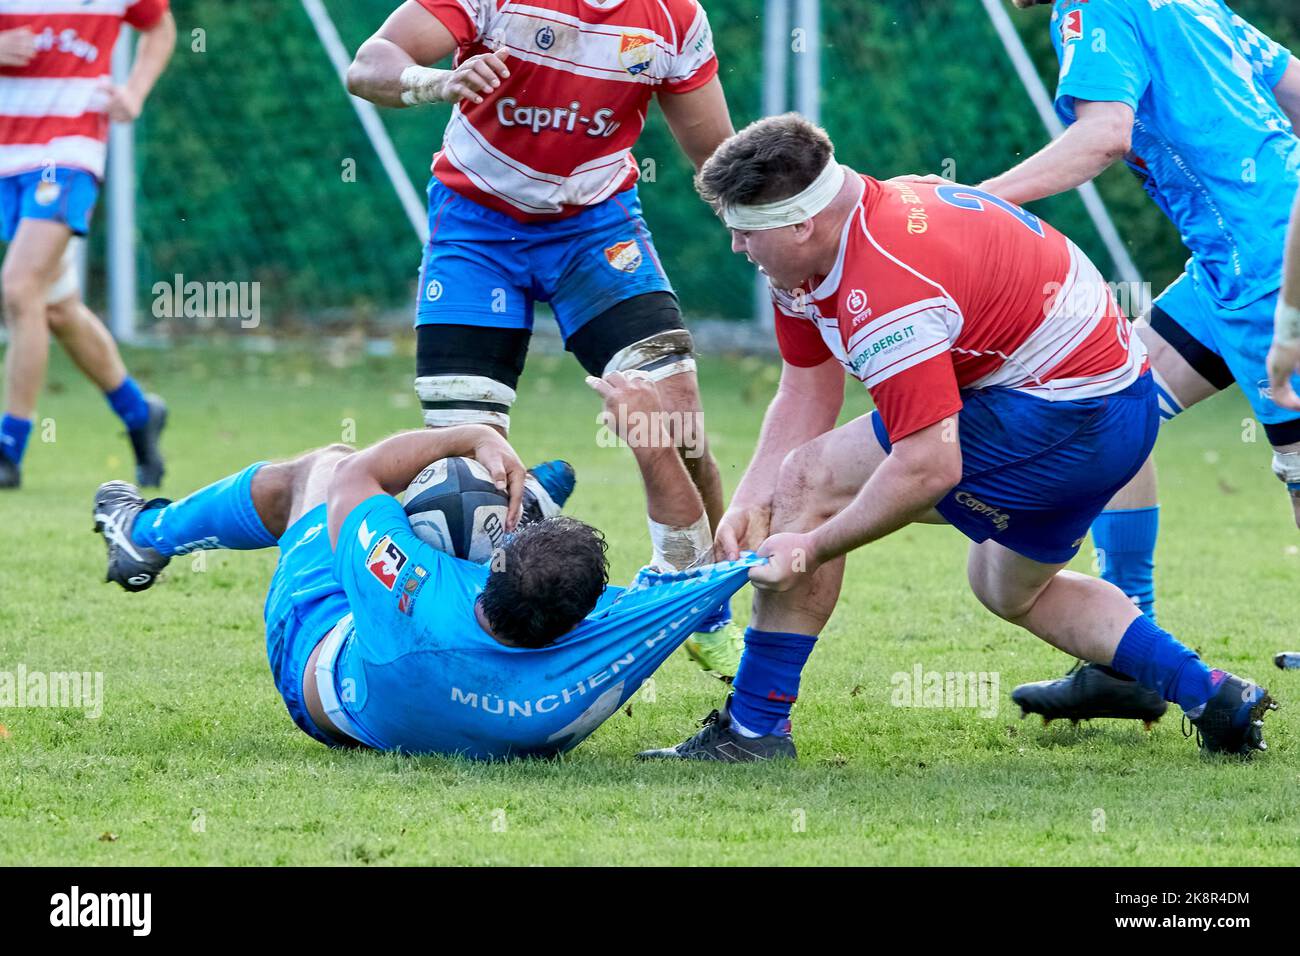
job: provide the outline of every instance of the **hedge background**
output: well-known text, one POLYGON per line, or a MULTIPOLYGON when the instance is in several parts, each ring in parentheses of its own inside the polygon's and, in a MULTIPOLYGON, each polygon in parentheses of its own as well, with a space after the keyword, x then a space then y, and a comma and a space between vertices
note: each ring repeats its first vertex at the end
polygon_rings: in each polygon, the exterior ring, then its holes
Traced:
MULTIPOLYGON (((278 329, 302 322, 354 325, 408 321, 421 249, 298 0, 172 0, 179 31, 177 52, 137 127, 141 303, 148 323, 152 284, 182 273, 187 280, 260 281, 265 323, 278 329), (355 182, 344 181, 344 162, 355 161, 355 182)), ((823 0, 823 121, 844 160, 876 176, 938 170, 949 160, 961 181, 978 182, 1040 147, 1047 138, 978 0, 926 4, 902 1, 823 0)), ((655 109, 636 155, 655 162, 655 179, 641 186, 648 220, 689 317, 749 318, 753 272, 742 259, 729 253, 727 235, 693 193, 690 170, 655 109)), ((738 127, 758 117, 761 92, 761 0, 704 0, 712 21, 730 107, 738 127)), ((1157 290, 1180 272, 1186 253, 1173 229, 1122 167, 1106 173, 1098 184, 1137 263, 1157 290)), ((381 112, 406 168, 421 193, 450 107, 381 112)), ((382 21, 398 0, 327 1, 345 44, 353 51, 382 21)), ((1106 270, 1111 265, 1076 195, 1038 203, 1034 210, 1075 238, 1106 270)), ((1300 51, 1300 29, 1292 0, 1241 0, 1234 8, 1279 40, 1300 51)), ((1011 12, 1050 90, 1058 68, 1048 35, 1049 7, 1011 12)), ((1197 77, 1188 77, 1188 95, 1196 95, 1197 77)), ((101 290, 98 265, 91 282, 101 290)))

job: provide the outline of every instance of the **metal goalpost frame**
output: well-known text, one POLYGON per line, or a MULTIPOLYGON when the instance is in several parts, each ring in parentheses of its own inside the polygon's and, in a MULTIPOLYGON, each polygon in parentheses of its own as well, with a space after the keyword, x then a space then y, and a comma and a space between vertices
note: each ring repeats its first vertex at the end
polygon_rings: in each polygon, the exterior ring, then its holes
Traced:
MULTIPOLYGON (((136 338, 137 281, 135 193, 134 123, 112 123, 109 132, 107 172, 107 212, 106 263, 110 328, 119 341, 130 342, 136 338)), ((131 68, 135 43, 134 30, 123 30, 113 50, 111 72, 114 84, 125 84, 131 68)))
MULTIPOLYGON (((785 112, 789 107, 788 80, 791 45, 791 0, 765 0, 762 17, 763 29, 763 65, 761 115, 770 116, 785 112)), ((767 279, 756 267, 754 276, 753 325, 760 330, 772 328, 773 318, 767 279)), ((800 0, 801 5, 808 0, 800 0)))
MULTIPOLYGON (((348 93, 348 98, 422 246, 428 239, 428 226, 426 205, 405 172, 392 141, 374 105, 348 93)), ((302 5, 346 92, 346 75, 351 58, 322 0, 301 0, 302 5)))
MULTIPOLYGON (((1000 39, 1014 67, 1042 122, 1053 139, 1061 135, 1066 129, 1054 111, 1053 102, 1001 0, 981 0, 1000 39)), ((1106 247, 1119 276, 1123 281, 1136 286, 1142 282, 1142 277, 1126 248, 1117 228, 1094 183, 1088 182, 1077 188, 1088 214, 1106 247)))

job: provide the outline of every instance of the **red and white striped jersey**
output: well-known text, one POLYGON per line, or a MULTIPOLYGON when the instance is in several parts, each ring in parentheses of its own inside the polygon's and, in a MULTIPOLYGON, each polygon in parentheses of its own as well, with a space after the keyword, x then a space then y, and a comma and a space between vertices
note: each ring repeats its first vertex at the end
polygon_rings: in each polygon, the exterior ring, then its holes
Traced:
POLYGON ((573 214, 633 185, 639 173, 630 151, 642 131, 651 98, 656 92, 684 93, 704 85, 718 73, 710 28, 704 9, 694 0, 418 0, 454 34, 459 45, 457 61, 506 46, 510 76, 481 104, 465 101, 457 104, 431 169, 445 186, 479 203, 525 222, 573 214))
POLYGON ((0 67, 0 177, 49 165, 81 168, 103 178, 108 128, 106 85, 110 78, 112 53, 123 21, 140 30, 152 28, 168 9, 168 0, 0 0, 0 31, 27 28, 35 34, 36 56, 24 67, 0 67))
POLYGON ((962 408, 961 390, 997 387, 1016 389, 1053 402, 1109 395, 1130 386, 1148 366, 1145 350, 1097 269, 1074 243, 1035 216, 1006 201, 966 186, 881 182, 862 175, 864 195, 844 226, 835 268, 791 293, 773 289, 777 338, 785 361, 806 368, 834 358, 867 386, 893 442, 955 414, 962 408))

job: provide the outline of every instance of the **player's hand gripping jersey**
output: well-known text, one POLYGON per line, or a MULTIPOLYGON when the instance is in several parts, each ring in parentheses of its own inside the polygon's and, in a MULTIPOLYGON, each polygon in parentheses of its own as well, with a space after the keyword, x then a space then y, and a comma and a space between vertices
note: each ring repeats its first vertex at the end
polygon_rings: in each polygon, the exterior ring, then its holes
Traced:
POLYGON ((0 0, 0 31, 27 27, 35 36, 36 54, 26 66, 0 68, 0 176, 47 167, 74 167, 103 179, 109 123, 104 86, 110 79, 112 53, 123 21, 140 30, 152 28, 168 9, 168 0, 0 0))
POLYGON ((964 389, 1010 388, 1056 403, 1114 394, 1132 385, 1146 368, 1146 352, 1095 266, 1071 241, 1035 216, 1005 201, 965 186, 880 182, 864 175, 861 202, 845 224, 836 265, 829 276, 794 293, 773 289, 778 344, 786 362, 808 368, 833 357, 869 388, 892 442, 959 412, 964 389))
POLYGON ((1075 100, 1127 103, 1136 113, 1128 162, 1154 200, 1178 228, 1193 257, 1190 272, 1220 305, 1237 309, 1278 290, 1286 228, 1300 172, 1300 143, 1273 93, 1290 60, 1290 53, 1230 10, 1221 0, 1150 2, 1131 0, 1091 0, 1056 4, 1051 35, 1061 63, 1055 108, 1065 123, 1075 121, 1075 100))
POLYGON ((718 73, 710 29, 704 10, 693 0, 534 0, 419 0, 452 32, 459 45, 456 61, 504 47, 510 49, 509 76, 481 105, 464 100, 456 105, 432 169, 438 180, 463 196, 524 221, 570 214, 606 199, 637 181, 638 168, 630 153, 643 128, 651 97, 657 92, 684 93, 704 85, 718 73))

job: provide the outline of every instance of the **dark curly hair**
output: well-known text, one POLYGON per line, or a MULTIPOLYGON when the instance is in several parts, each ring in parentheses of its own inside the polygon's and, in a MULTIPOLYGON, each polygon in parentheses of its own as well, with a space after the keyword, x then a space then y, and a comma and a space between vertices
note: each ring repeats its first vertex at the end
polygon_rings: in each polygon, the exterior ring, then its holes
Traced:
POLYGON ((546 647, 577 625, 595 606, 608 583, 607 544, 602 534, 591 526, 567 516, 556 516, 527 524, 509 538, 500 552, 493 559, 491 572, 481 598, 482 611, 495 635, 512 645, 530 648, 546 647))
POLYGON ((826 132, 795 112, 759 119, 720 144, 696 177, 696 188, 703 199, 715 207, 765 203, 791 197, 805 189, 816 179, 831 158, 834 149, 826 132))

